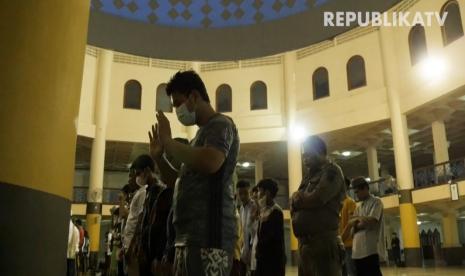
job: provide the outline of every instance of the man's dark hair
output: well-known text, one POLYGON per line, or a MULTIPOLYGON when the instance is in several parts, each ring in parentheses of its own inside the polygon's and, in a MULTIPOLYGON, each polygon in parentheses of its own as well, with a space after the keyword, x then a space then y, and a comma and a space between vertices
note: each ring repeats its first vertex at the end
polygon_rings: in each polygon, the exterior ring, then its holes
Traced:
POLYGON ((167 85, 166 90, 168 96, 170 96, 174 93, 181 93, 187 97, 191 94, 193 90, 197 90, 204 101, 211 103, 205 86, 201 78, 196 72, 192 70, 187 71, 180 71, 175 74, 170 80, 167 85))
POLYGON ((350 189, 351 185, 351 180, 349 178, 346 177, 344 178, 345 182, 347 191, 348 190, 350 189))
POLYGON ((139 156, 133 161, 131 168, 135 169, 136 170, 143 170, 148 167, 152 172, 155 170, 155 165, 153 160, 150 156, 146 154, 143 154, 139 156))
POLYGON ((269 191, 272 197, 274 198, 276 195, 278 191, 278 183, 273 179, 269 178, 265 178, 258 182, 257 186, 259 189, 263 189, 265 191, 269 191))
POLYGON ((254 185, 251 190, 253 192, 251 193, 258 192, 258 186, 256 185, 254 185))
POLYGON ((244 180, 239 180, 241 181, 238 181, 236 185, 237 189, 242 188, 250 188, 250 183, 248 181, 244 180))
POLYGON ((364 177, 357 177, 352 180, 352 187, 356 190, 360 189, 369 188, 369 184, 364 177))
POLYGON ((82 226, 82 220, 80 219, 76 219, 75 222, 76 225, 81 226, 82 226))
POLYGON ((304 150, 305 151, 312 150, 310 151, 316 152, 322 155, 327 155, 327 147, 325 142, 318 136, 314 135, 315 136, 311 136, 306 139, 303 144, 304 150))
POLYGON ((127 184, 123 186, 121 190, 124 194, 128 195, 134 192, 136 190, 132 187, 130 186, 132 185, 127 184))

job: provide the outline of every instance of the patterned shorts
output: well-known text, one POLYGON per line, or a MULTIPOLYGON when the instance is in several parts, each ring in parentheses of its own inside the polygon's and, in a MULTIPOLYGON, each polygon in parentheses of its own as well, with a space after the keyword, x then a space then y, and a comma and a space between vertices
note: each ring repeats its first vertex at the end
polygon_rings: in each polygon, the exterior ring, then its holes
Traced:
POLYGON ((174 264, 175 276, 229 276, 232 265, 232 256, 225 251, 220 249, 208 248, 186 247, 176 247, 175 259, 174 264))

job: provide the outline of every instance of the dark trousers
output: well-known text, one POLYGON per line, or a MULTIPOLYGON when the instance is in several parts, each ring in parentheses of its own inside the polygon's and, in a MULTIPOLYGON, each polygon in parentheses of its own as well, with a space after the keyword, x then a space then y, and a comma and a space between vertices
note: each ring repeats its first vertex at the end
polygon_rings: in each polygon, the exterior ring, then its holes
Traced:
POLYGON ((358 276, 382 276, 382 274, 380 270, 379 259, 379 258, 378 254, 374 254, 367 257, 360 259, 354 259, 357 273, 358 276))
POLYGON ((121 276, 125 276, 124 269, 124 262, 122 260, 118 260, 118 274, 116 275, 121 276))
POLYGON ((143 260, 139 260, 139 276, 150 276, 152 275, 151 270, 151 262, 149 262, 145 259, 143 260))
POLYGON ((75 276, 76 274, 76 263, 75 259, 67 259, 67 276, 75 276))
POLYGON ((340 276, 342 273, 343 246, 339 236, 333 236, 329 237, 325 236, 321 236, 307 240, 299 240, 299 259, 298 276, 340 276))
POLYGON ((401 264, 400 248, 392 248, 392 252, 394 261, 396 265, 396 266, 400 266, 401 264))
POLYGON ((231 271, 230 276, 246 276, 246 265, 239 260, 234 259, 233 262, 231 271))

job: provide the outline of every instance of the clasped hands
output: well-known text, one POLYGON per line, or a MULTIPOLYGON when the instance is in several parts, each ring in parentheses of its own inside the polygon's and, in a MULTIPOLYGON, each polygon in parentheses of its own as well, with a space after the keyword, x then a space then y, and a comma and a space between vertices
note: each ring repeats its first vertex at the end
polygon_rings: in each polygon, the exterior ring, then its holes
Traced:
POLYGON ((302 191, 297 191, 295 192, 294 192, 291 198, 291 202, 290 206, 291 212, 292 213, 300 209, 303 209, 303 203, 306 197, 306 192, 302 191))

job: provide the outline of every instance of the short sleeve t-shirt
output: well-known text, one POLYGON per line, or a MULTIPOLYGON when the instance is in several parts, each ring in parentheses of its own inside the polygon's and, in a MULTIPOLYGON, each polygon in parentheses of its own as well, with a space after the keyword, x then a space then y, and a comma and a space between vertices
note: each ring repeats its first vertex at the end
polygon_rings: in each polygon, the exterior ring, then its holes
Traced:
POLYGON ((354 216, 371 217, 376 219, 377 223, 371 227, 357 232, 353 236, 352 259, 361 259, 377 253, 381 259, 384 258, 384 231, 383 208, 383 202, 378 198, 371 195, 367 199, 358 204, 354 212, 354 216))
POLYGON ((197 246, 203 248, 219 248, 232 253, 237 235, 235 211, 233 196, 233 173, 236 165, 240 142, 237 129, 232 119, 221 114, 216 114, 203 126, 199 128, 195 137, 190 143, 192 147, 212 147, 224 153, 225 160, 219 171, 213 174, 207 174, 196 171, 185 164, 181 167, 180 175, 175 186, 173 206, 174 211, 173 220, 176 233, 175 246, 197 246))

